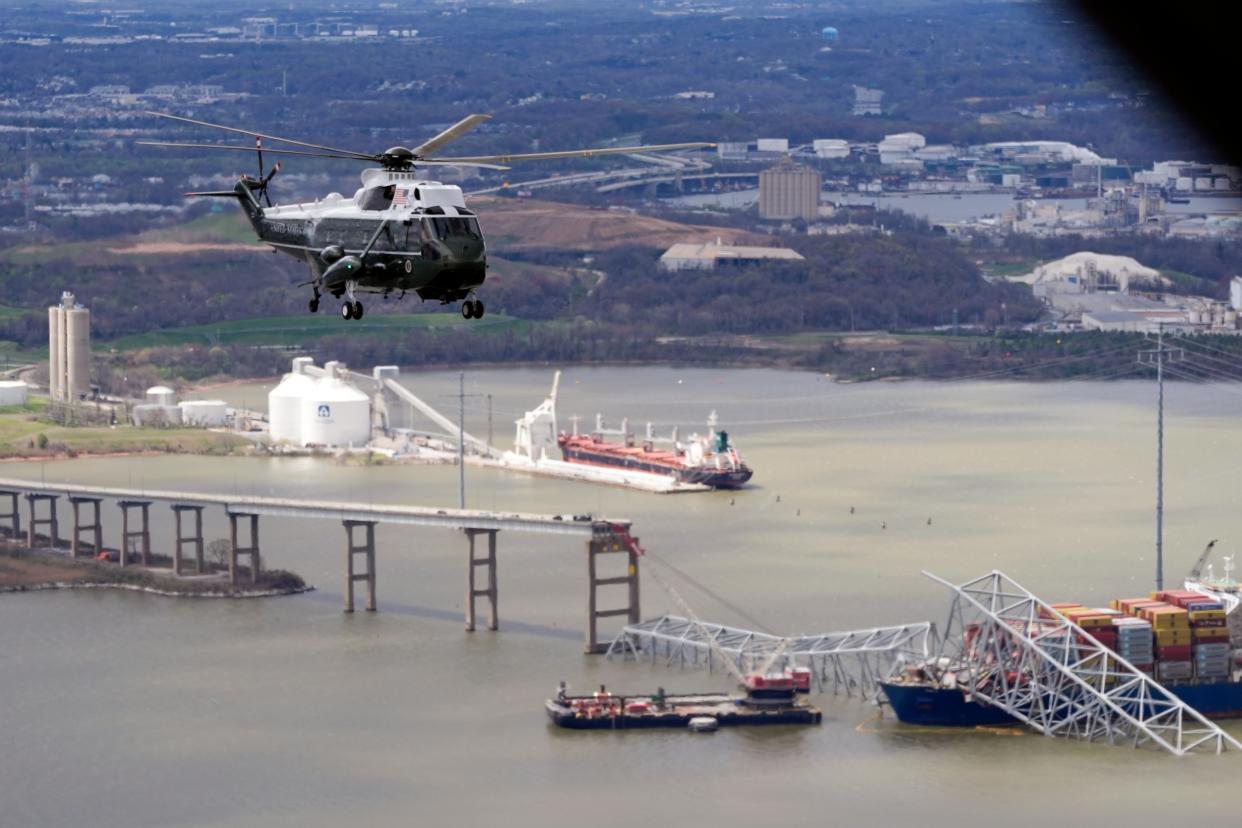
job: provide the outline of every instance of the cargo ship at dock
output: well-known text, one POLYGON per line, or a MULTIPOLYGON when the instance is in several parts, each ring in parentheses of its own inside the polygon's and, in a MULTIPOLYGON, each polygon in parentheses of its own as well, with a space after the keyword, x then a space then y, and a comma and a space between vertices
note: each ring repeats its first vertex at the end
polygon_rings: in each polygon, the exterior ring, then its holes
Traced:
POLYGON ((578 434, 576 421, 572 433, 560 433, 556 439, 564 461, 569 463, 614 468, 673 478, 682 483, 721 489, 737 489, 747 484, 754 472, 742 459, 725 430, 719 429, 716 414, 713 410, 707 422, 707 431, 705 435, 693 434, 683 442, 675 428, 670 438, 657 438, 649 422, 644 440, 640 444, 628 427, 628 420, 622 420, 621 429, 607 429, 601 414, 597 415, 596 427, 589 435, 578 434), (606 436, 619 436, 620 442, 610 442, 606 436))

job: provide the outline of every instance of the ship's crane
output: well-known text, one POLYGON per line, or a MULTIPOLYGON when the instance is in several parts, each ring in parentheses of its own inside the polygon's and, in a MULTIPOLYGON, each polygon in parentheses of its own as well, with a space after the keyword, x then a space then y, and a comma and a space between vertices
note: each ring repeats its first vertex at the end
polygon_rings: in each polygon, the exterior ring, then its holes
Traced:
POLYGON ((1213 539, 1208 543, 1190 571, 1189 578, 1196 580, 1200 580, 1203 567, 1211 553, 1218 539, 1213 539))

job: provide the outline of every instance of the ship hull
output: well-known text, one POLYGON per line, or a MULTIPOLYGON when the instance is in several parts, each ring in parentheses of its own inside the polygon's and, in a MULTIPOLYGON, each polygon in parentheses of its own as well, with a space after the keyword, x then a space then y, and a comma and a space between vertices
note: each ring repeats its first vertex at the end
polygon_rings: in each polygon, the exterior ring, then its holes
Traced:
POLYGON ((736 489, 745 485, 754 473, 750 468, 744 466, 737 469, 717 469, 709 467, 688 467, 672 463, 658 462, 631 455, 619 456, 603 451, 597 451, 579 446, 561 445, 563 460, 570 463, 599 466, 667 477, 674 477, 681 482, 697 484, 723 489, 736 489))
MULTIPOLYGON (((971 727, 1010 724, 1020 724, 1018 720, 998 708, 976 701, 968 701, 961 690, 914 684, 899 684, 882 682, 881 686, 897 718, 904 723, 930 726, 971 727)), ((1242 682, 1216 682, 1193 684, 1165 684, 1165 688, 1198 712, 1212 719, 1242 718, 1242 682)))

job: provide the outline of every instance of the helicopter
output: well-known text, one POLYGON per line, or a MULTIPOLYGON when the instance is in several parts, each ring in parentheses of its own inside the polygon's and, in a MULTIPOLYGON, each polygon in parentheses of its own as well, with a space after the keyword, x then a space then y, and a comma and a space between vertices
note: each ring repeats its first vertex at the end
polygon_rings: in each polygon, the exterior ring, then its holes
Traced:
POLYGON ((411 290, 423 301, 459 302, 464 319, 482 319, 486 306, 475 294, 487 278, 486 245, 476 214, 467 207, 460 187, 423 178, 417 168, 435 165, 505 170, 514 162, 695 149, 713 146, 703 142, 462 157, 437 157, 435 152, 492 117, 473 113, 415 147, 395 146, 377 154, 341 149, 159 112, 145 114, 252 137, 255 146, 143 141, 135 142, 147 146, 254 152, 258 160, 258 176, 241 175, 232 190, 186 193, 187 197, 236 198, 260 241, 308 264, 311 279, 298 286, 312 288, 308 311, 317 313, 324 293, 343 300, 340 314, 345 321, 361 319, 365 311, 359 293, 403 296, 411 290), (268 185, 281 168, 279 161, 265 173, 263 153, 369 162, 378 165, 361 172, 361 186, 350 199, 336 192, 308 203, 273 205, 268 194, 268 185), (263 140, 301 148, 263 147, 263 140))

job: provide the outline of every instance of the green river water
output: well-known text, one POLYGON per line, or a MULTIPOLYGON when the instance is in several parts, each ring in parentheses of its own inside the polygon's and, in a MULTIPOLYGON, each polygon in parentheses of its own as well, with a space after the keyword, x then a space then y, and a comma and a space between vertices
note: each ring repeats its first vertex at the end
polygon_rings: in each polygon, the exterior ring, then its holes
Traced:
MULTIPOLYGON (((464 540, 452 532, 379 527, 378 613, 341 613, 345 531, 333 521, 262 520, 266 564, 295 570, 319 588, 309 595, 253 601, 189 601, 110 591, 71 591, 0 595, 0 826, 436 825, 581 826, 856 825, 1235 824, 1242 755, 1173 758, 1152 751, 1079 744, 1022 733, 925 730, 874 719, 875 708, 854 700, 815 697, 826 714, 821 727, 626 733, 557 731, 541 709, 559 679, 584 692, 599 683, 634 692, 725 688, 724 677, 582 656, 585 563, 581 541, 516 534, 499 536, 500 632, 463 632, 464 540)), ((819 632, 931 619, 943 625, 949 596, 919 570, 962 581, 998 567, 1046 599, 1104 605, 1110 597, 1147 593, 1153 577, 1154 389, 1152 383, 876 383, 840 386, 808 372, 575 367, 561 381, 562 426, 573 413, 692 428, 715 408, 756 475, 747 491, 665 496, 467 468, 468 507, 629 517, 645 546, 778 632, 819 632)), ((451 466, 348 466, 324 459, 166 457, 6 464, 2 475, 137 487, 456 506, 458 470, 451 466)), ((1166 580, 1176 585, 1208 538, 1220 537, 1226 553, 1238 548, 1242 400, 1234 387, 1177 384, 1166 389, 1166 580)), ((466 392, 493 395, 496 443, 510 443, 513 419, 547 393, 550 370, 471 371, 466 392)), ((447 412, 455 411, 456 372, 406 376, 417 393, 447 412)), ((746 626, 730 609, 668 574, 703 619, 746 626)), ((643 583, 643 617, 679 610, 649 577, 643 583)), ((487 401, 469 398, 466 428, 487 434, 487 401)), ((270 385, 227 389, 220 396, 258 407, 270 385)), ((155 544, 167 549, 172 513, 153 508, 155 544)), ((224 515, 207 512, 207 537, 226 536, 224 515)), ((104 528, 115 545, 120 511, 108 504, 104 528)))

